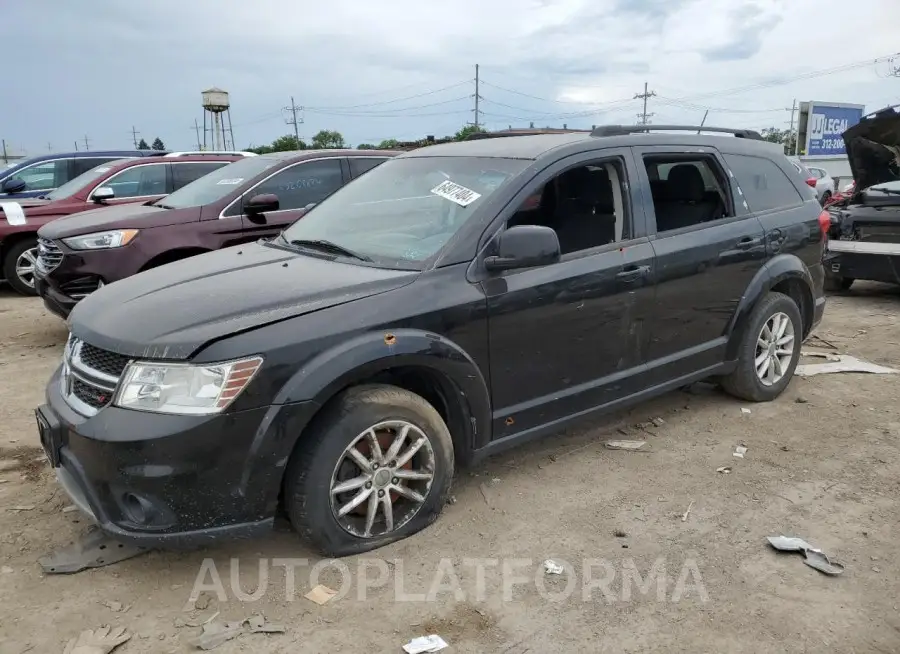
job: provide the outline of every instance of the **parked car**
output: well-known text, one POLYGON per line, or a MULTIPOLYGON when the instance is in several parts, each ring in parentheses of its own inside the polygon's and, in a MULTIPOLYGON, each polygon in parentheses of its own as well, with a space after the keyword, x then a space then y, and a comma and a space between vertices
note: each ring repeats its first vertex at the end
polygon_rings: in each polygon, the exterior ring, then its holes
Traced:
POLYGON ((37 197, 48 193, 94 167, 124 158, 164 156, 167 152, 150 150, 122 150, 118 151, 84 151, 43 155, 18 162, 0 171, 0 201, 19 198, 37 197))
POLYGON ((681 127, 598 127, 593 132, 483 139, 425 147, 389 160, 331 195, 276 237, 220 250, 150 270, 104 287, 74 307, 63 361, 50 380, 37 419, 42 443, 65 491, 108 533, 126 541, 161 547, 267 533, 281 509, 300 533, 329 555, 356 554, 411 535, 434 521, 446 502, 456 466, 701 379, 718 378, 727 391, 746 401, 772 401, 788 386, 805 340, 824 311, 822 256, 828 217, 786 158, 754 132, 730 129, 734 137, 653 132, 681 127), (541 202, 521 207, 539 191, 541 202))
POLYGON ((4 278, 14 290, 25 295, 36 295, 34 279, 36 263, 39 255, 37 233, 40 227, 61 217, 102 207, 153 201, 216 169, 242 157, 235 155, 214 155, 197 154, 172 157, 163 156, 150 159, 139 158, 119 159, 93 168, 39 198, 33 198, 20 201, 0 201, 0 214, 5 220, 0 223, 0 265, 4 278))
POLYGON ((900 285, 900 167, 897 162, 896 153, 900 143, 900 113, 892 107, 865 117, 843 135, 855 184, 848 196, 830 207, 833 224, 830 234, 825 262, 826 272, 826 287, 830 290, 848 290, 857 278, 900 285))
POLYGON ((76 303, 103 284, 108 284, 154 267, 228 246, 273 236, 304 214, 309 206, 321 200, 347 182, 396 154, 390 151, 356 150, 305 150, 270 154, 236 162, 194 182, 158 201, 111 210, 87 212, 48 224, 38 231, 40 251, 37 270, 37 289, 49 310, 65 318, 76 303))
POLYGON ((855 188, 855 181, 851 181, 836 191, 824 206, 827 208, 847 200, 854 194, 855 188))
POLYGON ((825 206, 830 200, 834 192, 835 185, 834 180, 824 169, 816 167, 809 167, 796 158, 789 158, 793 166, 811 188, 815 189, 817 198, 822 206, 825 206))

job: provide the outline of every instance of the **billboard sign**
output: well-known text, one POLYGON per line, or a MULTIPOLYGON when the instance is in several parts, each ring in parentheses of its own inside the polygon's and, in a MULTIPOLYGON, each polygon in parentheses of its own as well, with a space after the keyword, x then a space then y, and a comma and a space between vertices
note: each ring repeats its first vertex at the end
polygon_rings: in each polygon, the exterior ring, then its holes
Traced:
POLYGON ((842 133, 860 121, 863 115, 864 109, 863 105, 810 102, 808 112, 806 131, 807 138, 805 152, 806 156, 845 156, 846 154, 842 133))

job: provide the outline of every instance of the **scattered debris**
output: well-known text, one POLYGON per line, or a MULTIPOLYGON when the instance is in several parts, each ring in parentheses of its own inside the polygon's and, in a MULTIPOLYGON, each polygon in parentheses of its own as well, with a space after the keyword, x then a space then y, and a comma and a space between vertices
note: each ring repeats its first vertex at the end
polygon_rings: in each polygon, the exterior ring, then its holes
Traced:
POLYGON ((484 483, 480 483, 479 488, 482 495, 485 503, 490 507, 492 506, 489 498, 487 489, 484 483))
POLYGON ((100 603, 109 609, 113 612, 118 613, 125 613, 129 611, 132 605, 125 605, 121 602, 110 600, 107 600, 100 603))
POLYGON ((0 484, 7 483, 10 481, 7 479, 0 479, 0 484))
POLYGON ((211 650, 226 642, 244 634, 265 633, 285 633, 284 626, 268 623, 262 615, 256 614, 241 621, 218 621, 210 619, 202 625, 202 631, 200 635, 190 641, 193 646, 203 650, 211 650))
POLYGON ((808 341, 817 341, 832 349, 838 349, 836 345, 822 337, 814 334, 808 337, 808 341))
POLYGON ((805 404, 809 402, 805 397, 799 396, 795 399, 795 403, 800 404, 805 404))
POLYGON ((201 592, 193 603, 193 607, 200 611, 205 610, 209 607, 211 603, 213 598, 209 593, 205 592, 201 592))
POLYGON ((544 570, 546 574, 557 575, 562 574, 564 570, 563 566, 550 559, 543 561, 544 570))
POLYGON ((20 505, 14 506, 9 508, 10 511, 20 512, 25 511, 30 511, 36 509, 35 505, 20 505))
POLYGON ((198 618, 194 620, 187 620, 181 617, 176 618, 173 623, 176 628, 191 627, 200 627, 212 621, 221 614, 217 611, 207 618, 198 618))
POLYGON ((618 538, 626 538, 628 535, 624 530, 618 529, 614 531, 614 536, 618 538))
POLYGON ((97 527, 93 526, 82 535, 78 541, 41 558, 38 561, 44 573, 49 574, 62 574, 75 573, 88 568, 102 567, 134 557, 149 551, 148 549, 123 543, 110 537, 97 527))
POLYGON ((62 513, 68 513, 76 511, 79 508, 73 504, 74 505, 69 505, 65 507, 62 509, 62 513))
POLYGON ((694 500, 691 500, 687 509, 684 513, 681 518, 682 522, 686 522, 691 512, 692 507, 694 503, 694 500))
POLYGON ((604 442, 606 449, 635 451, 640 450, 646 445, 646 441, 632 440, 609 440, 604 442))
POLYGON ((665 421, 660 417, 656 417, 651 420, 651 421, 655 426, 660 427, 664 424, 665 424, 665 421))
POLYGON ((847 372, 869 373, 876 374, 897 374, 897 370, 864 361, 849 355, 836 355, 838 356, 829 358, 830 362, 821 364, 802 364, 797 366, 795 370, 796 375, 802 377, 807 377, 819 374, 825 374, 847 372))
POLYGON ((741 413, 744 414, 751 414, 751 410, 748 408, 741 408, 741 413))
POLYGON ((790 451, 790 450, 789 446, 785 445, 781 445, 783 446, 780 446, 780 450, 785 452, 790 451))
POLYGON ((66 645, 63 654, 108 654, 124 643, 131 639, 132 635, 122 626, 112 630, 110 626, 103 626, 95 630, 84 630, 78 637, 70 639, 66 645))
POLYGON ((14 569, 12 567, 8 566, 2 566, 2 568, 0 568, 0 573, 5 574, 10 574, 14 573, 14 569))
POLYGON ((717 468, 716 472, 718 473, 725 474, 729 474, 733 471, 732 470, 731 466, 724 466, 717 468))
POLYGON ((744 456, 749 449, 745 446, 741 445, 735 447, 735 451, 733 452, 733 456, 737 458, 744 458, 744 456))
POLYGON ((407 654, 428 654, 442 650, 449 646, 447 642, 438 635, 432 634, 432 635, 414 638, 407 644, 401 647, 407 654))
POLYGON ((791 552, 801 552, 804 556, 804 563, 809 566, 822 572, 829 575, 836 575, 841 574, 844 570, 843 565, 830 561, 822 550, 814 548, 801 538, 780 536, 775 537, 767 537, 769 544, 774 548, 780 551, 791 552))
POLYGON ((457 499, 455 495, 449 495, 446 502, 449 505, 454 505, 457 503, 457 499))
POLYGON ((812 350, 801 350, 801 357, 808 357, 823 358, 829 361, 840 361, 840 355, 834 353, 814 351, 812 350))
POLYGON ((321 606, 331 600, 338 592, 326 586, 320 584, 316 586, 304 595, 305 598, 321 606))

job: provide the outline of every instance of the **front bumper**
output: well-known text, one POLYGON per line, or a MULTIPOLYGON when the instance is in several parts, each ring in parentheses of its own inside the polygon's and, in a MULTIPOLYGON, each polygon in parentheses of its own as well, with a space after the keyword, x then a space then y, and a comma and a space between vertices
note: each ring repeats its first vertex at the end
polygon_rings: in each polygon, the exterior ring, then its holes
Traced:
POLYGON ((74 503, 111 536, 138 546, 157 548, 198 547, 215 540, 254 537, 270 531, 277 511, 283 472, 299 434, 317 408, 313 402, 259 408, 213 416, 173 416, 109 407, 88 418, 76 413, 62 398, 57 370, 47 388, 47 403, 36 410, 42 444, 61 484, 74 503))
POLYGON ((828 250, 824 259, 826 274, 833 278, 841 278, 867 280, 900 285, 900 243, 885 243, 866 241, 830 241, 828 250))
POLYGON ((44 278, 37 273, 35 275, 35 289, 37 293, 42 299, 45 306, 49 311, 64 319, 66 319, 78 301, 66 295, 51 285, 45 276, 44 278))

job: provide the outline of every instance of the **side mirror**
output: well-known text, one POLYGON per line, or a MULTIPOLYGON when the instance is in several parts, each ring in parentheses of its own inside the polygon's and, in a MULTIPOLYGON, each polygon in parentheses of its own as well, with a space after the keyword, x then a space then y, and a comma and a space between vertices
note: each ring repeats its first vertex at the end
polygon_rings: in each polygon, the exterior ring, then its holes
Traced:
POLYGON ((558 262, 561 255, 557 234, 552 228, 536 225, 521 225, 509 228, 500 234, 498 240, 497 255, 487 257, 484 261, 486 269, 492 271, 498 271, 546 265, 558 262))
POLYGON ((25 181, 19 178, 14 177, 4 180, 0 189, 4 194, 13 194, 25 191, 27 185, 25 181))
POLYGON ((99 187, 93 192, 92 199, 95 203, 101 204, 108 200, 113 199, 115 195, 114 189, 110 187, 99 187))
POLYGON ((243 203, 243 211, 252 222, 265 223, 266 219, 263 214, 267 212, 277 211, 280 207, 278 196, 274 194, 260 194, 252 197, 243 203))

